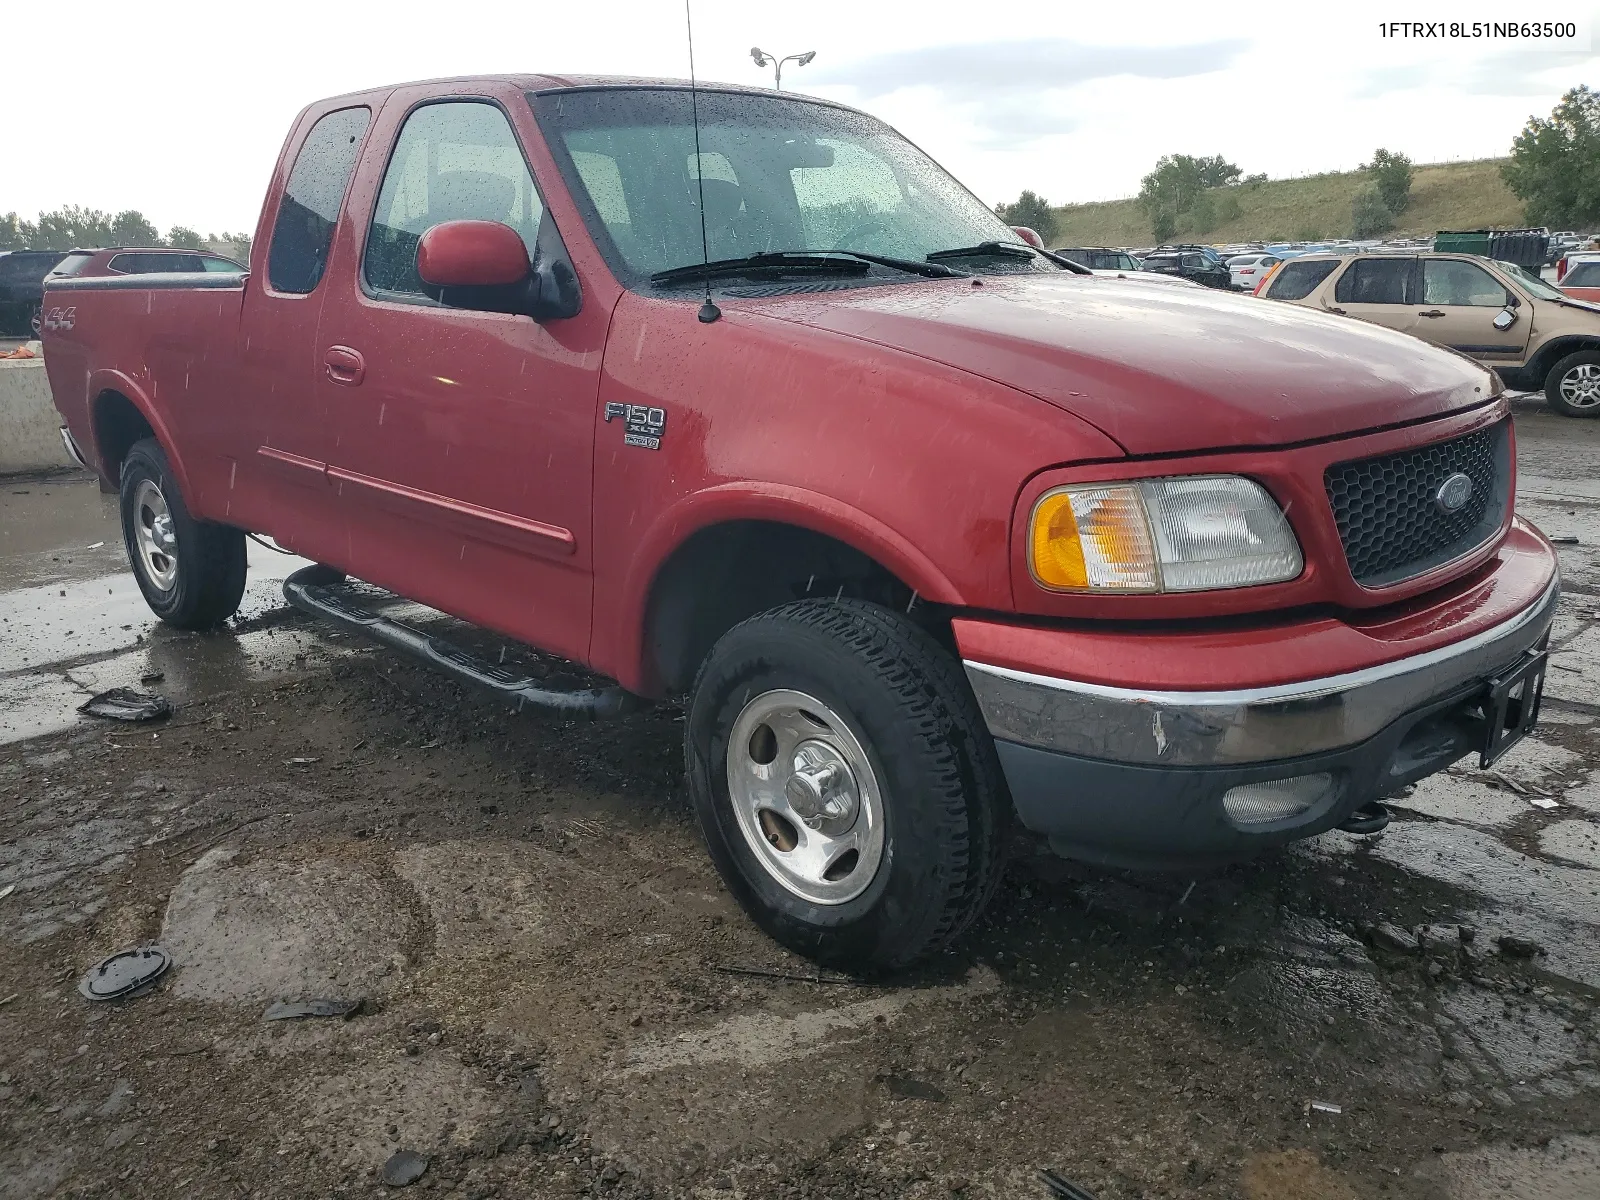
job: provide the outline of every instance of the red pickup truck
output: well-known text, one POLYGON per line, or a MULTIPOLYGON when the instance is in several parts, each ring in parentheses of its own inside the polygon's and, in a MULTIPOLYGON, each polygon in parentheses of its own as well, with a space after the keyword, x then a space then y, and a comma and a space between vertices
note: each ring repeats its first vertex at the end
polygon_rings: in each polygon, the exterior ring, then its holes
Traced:
POLYGON ((1379 800, 1472 751, 1490 761, 1535 721, 1558 582, 1552 546, 1513 512, 1515 453, 1507 402, 1490 370, 1386 329, 1215 292, 1096 277, 1025 242, 926 156, 869 115, 790 94, 663 81, 508 75, 411 84, 323 100, 297 119, 274 172, 247 271, 54 279, 45 295, 44 355, 69 444, 120 490, 130 562, 155 613, 179 627, 213 626, 232 614, 244 587, 244 531, 261 531, 320 565, 285 585, 291 600, 526 701, 603 714, 630 698, 687 695, 687 775, 714 862, 750 915, 780 941, 827 962, 894 968, 949 942, 991 894, 1014 817, 1066 854, 1109 864, 1186 868, 1238 858, 1334 827, 1373 831, 1388 819, 1379 800), (618 686, 556 694, 359 606, 346 574, 587 666, 618 686))

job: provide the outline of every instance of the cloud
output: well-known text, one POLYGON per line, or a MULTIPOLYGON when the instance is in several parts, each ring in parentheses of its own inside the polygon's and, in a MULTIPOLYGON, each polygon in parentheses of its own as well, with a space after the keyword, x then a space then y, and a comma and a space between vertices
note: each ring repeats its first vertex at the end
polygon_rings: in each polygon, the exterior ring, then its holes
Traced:
POLYGON ((1552 91, 1551 81, 1540 78, 1552 72, 1595 62, 1594 54, 1580 51, 1512 50, 1486 56, 1474 61, 1433 61, 1391 65, 1368 71, 1359 78, 1351 92, 1354 99, 1373 99, 1396 93, 1417 90, 1439 91, 1446 90, 1469 96, 1546 96, 1552 91))
POLYGON ((1060 105, 1064 93, 1096 80, 1122 76, 1166 80, 1197 76, 1227 69, 1252 44, 1245 38, 1166 47, 1098 46, 1059 38, 937 46, 874 55, 823 69, 808 77, 808 84, 850 86, 863 102, 906 89, 930 87, 976 126, 983 144, 994 147, 1011 146, 1072 130, 1077 121, 1060 105))
POLYGON ((1116 75, 1134 75, 1146 79, 1177 79, 1226 69, 1251 43, 1242 37, 1185 46, 1089 46, 1063 38, 1040 38, 1022 42, 992 42, 977 45, 935 46, 877 54, 822 71, 811 77, 815 83, 846 83, 867 99, 912 87, 934 87, 953 97, 964 98, 1000 92, 1063 90, 1116 75))

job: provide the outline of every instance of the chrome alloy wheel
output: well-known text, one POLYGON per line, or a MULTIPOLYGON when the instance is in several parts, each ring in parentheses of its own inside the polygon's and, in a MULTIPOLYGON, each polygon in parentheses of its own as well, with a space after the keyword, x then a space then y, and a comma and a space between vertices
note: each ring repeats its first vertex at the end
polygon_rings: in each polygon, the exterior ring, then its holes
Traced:
POLYGON ((1567 371, 1559 382, 1559 391, 1563 401, 1573 409, 1590 409, 1600 405, 1600 363, 1578 363, 1567 371))
POLYGON ((865 750, 842 719, 818 699, 797 691, 771 690, 750 699, 733 724, 727 751, 727 787, 741 832, 757 860, 781 886, 803 899, 822 905, 840 905, 860 895, 870 885, 882 862, 884 847, 884 806, 881 789, 865 750))
POLYGON ((177 544, 172 515, 163 493, 154 480, 146 479, 139 482, 133 504, 135 545, 146 575, 153 586, 162 591, 170 591, 175 585, 178 571, 177 544))

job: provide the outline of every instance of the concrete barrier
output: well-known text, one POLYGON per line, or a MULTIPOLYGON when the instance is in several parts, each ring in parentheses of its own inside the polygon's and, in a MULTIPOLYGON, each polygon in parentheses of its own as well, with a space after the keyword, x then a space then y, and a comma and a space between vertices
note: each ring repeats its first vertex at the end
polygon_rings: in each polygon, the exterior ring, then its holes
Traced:
POLYGON ((62 468, 74 466, 58 434, 62 421, 54 407, 42 357, 31 359, 0 360, 0 475, 62 468))

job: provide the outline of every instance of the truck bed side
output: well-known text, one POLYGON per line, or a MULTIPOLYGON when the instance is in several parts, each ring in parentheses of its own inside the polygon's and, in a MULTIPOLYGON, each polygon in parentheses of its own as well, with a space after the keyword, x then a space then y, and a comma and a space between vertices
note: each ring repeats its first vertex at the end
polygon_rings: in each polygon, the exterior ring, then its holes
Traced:
POLYGON ((42 338, 54 403, 88 460, 108 482, 116 483, 122 459, 131 443, 153 434, 162 444, 195 515, 226 520, 230 429, 229 399, 238 387, 240 322, 246 275, 169 273, 68 279, 46 284, 42 338))

